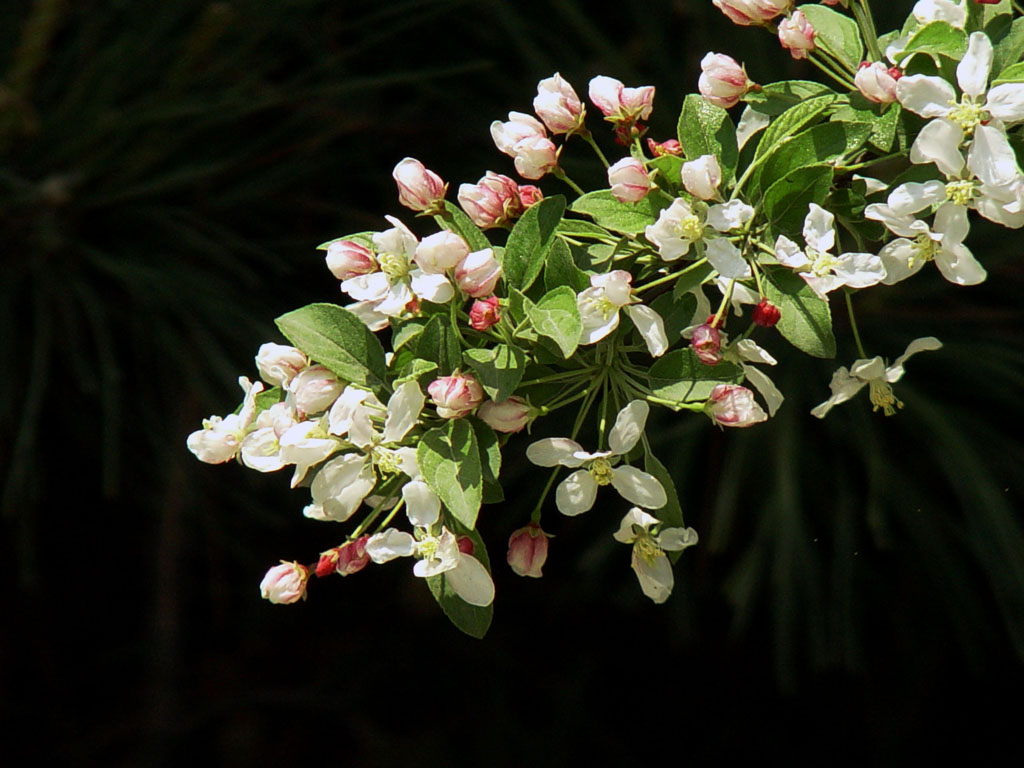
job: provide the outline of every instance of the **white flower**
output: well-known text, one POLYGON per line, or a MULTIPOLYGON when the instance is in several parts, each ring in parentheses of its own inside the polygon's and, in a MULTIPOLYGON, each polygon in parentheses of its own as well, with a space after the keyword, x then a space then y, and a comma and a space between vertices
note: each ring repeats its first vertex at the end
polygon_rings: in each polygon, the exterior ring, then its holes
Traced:
MULTIPOLYGON (((886 273, 883 283, 889 285, 902 281, 919 271, 928 261, 933 261, 947 280, 958 285, 973 285, 984 281, 987 273, 963 242, 969 231, 967 208, 946 202, 936 212, 932 229, 923 221, 907 217, 895 220, 890 219, 885 222, 895 233, 904 235, 885 245, 879 254, 886 273)), ((875 209, 868 217, 877 218, 880 212, 875 209)))
POLYGON ((187 440, 187 447, 199 460, 206 463, 217 464, 229 461, 238 455, 242 442, 256 414, 256 397, 263 389, 262 382, 251 383, 247 377, 240 377, 238 381, 245 394, 243 405, 237 414, 231 414, 224 417, 213 416, 203 421, 203 428, 190 434, 187 440))
POLYGON ((943 346, 935 337, 923 337, 910 342, 904 353, 890 366, 886 367, 882 358, 860 359, 854 362, 850 369, 842 367, 834 373, 830 386, 831 392, 829 399, 812 409, 811 414, 818 418, 823 418, 833 406, 851 399, 864 385, 869 385, 869 395, 874 411, 882 408, 885 415, 892 415, 903 405, 893 394, 891 384, 899 380, 904 374, 903 364, 911 356, 922 351, 935 351, 943 346))
POLYGON ((706 241, 705 256, 720 274, 735 279, 744 279, 751 275, 750 268, 735 245, 727 239, 707 236, 707 225, 718 232, 727 232, 744 226, 753 217, 754 211, 752 207, 738 200, 705 208, 703 202, 693 206, 683 198, 678 198, 667 208, 662 210, 656 223, 645 228, 645 237, 657 246, 662 259, 668 262, 674 261, 687 254, 695 243, 706 241))
POLYGON ((722 346, 721 352, 723 361, 739 365, 743 371, 747 381, 755 387, 764 399, 768 407, 768 416, 774 416, 777 410, 782 404, 784 397, 768 376, 759 369, 749 363, 762 363, 768 365, 777 365, 776 359, 750 339, 742 339, 732 344, 722 346))
POLYGON ((912 14, 918 22, 922 25, 937 21, 943 21, 956 28, 963 29, 966 23, 967 11, 963 4, 950 0, 919 0, 912 9, 912 14))
POLYGON ((654 476, 628 465, 614 467, 610 458, 628 454, 640 439, 649 411, 648 403, 635 399, 621 410, 608 437, 609 450, 592 453, 585 452, 580 444, 568 438, 547 438, 535 442, 527 448, 527 458, 536 465, 550 467, 560 465, 573 468, 584 467, 563 480, 556 490, 556 503, 561 513, 572 516, 583 513, 593 506, 599 486, 611 484, 628 502, 650 509, 658 509, 666 504, 667 498, 664 488, 654 476))
POLYGON ((679 551, 696 544, 698 540, 697 533, 691 528, 660 528, 662 521, 634 506, 625 515, 618 530, 613 536, 619 542, 632 545, 632 566, 644 594, 658 604, 663 603, 671 593, 674 583, 673 571, 665 551, 679 551))
POLYGON ((811 202, 802 232, 807 247, 803 250, 784 235, 779 235, 775 246, 776 256, 779 262, 798 271, 811 288, 822 298, 826 298, 825 294, 843 285, 858 288, 869 287, 883 280, 886 272, 878 255, 866 253, 846 253, 837 257, 830 254, 835 244, 834 215, 811 202))
POLYGON ((668 341, 661 316, 657 312, 642 304, 638 304, 632 294, 631 284, 632 274, 623 270, 615 270, 609 273, 590 276, 591 287, 578 294, 578 308, 583 324, 580 344, 594 344, 617 328, 619 321, 619 309, 624 308, 644 340, 651 355, 655 357, 662 355, 668 349, 668 341))

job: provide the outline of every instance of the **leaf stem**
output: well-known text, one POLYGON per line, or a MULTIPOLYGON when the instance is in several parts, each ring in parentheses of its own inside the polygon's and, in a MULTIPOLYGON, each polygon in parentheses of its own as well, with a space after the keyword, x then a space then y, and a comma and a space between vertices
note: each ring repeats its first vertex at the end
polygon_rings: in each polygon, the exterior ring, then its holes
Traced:
POLYGON ((844 290, 844 294, 852 330, 858 353, 862 359, 866 359, 867 355, 862 344, 859 333, 851 298, 851 292, 848 290, 844 290))
POLYGON ((706 258, 701 258, 686 268, 677 272, 673 272, 669 274, 656 279, 644 285, 634 289, 634 293, 640 293, 679 277, 702 266, 706 263, 706 258))
POLYGON ((593 137, 589 130, 584 130, 578 133, 578 134, 594 151, 606 169, 611 166, 602 151, 593 138, 593 137))
POLYGON ((883 61, 883 56, 879 46, 877 32, 872 15, 869 3, 865 0, 856 0, 851 6, 855 18, 861 29, 863 37, 873 61, 883 61))
POLYGON ((557 167, 552 169, 550 173, 557 178, 572 188, 577 194, 581 196, 585 194, 585 191, 568 177, 560 168, 557 167))

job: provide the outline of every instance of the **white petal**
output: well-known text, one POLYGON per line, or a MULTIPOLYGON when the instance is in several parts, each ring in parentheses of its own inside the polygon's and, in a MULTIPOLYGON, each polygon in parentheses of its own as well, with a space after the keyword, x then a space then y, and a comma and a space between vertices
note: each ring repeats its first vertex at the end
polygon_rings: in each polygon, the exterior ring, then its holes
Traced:
POLYGON ((637 443, 643 433, 649 412, 649 406, 645 400, 633 400, 620 410, 608 438, 608 445, 613 455, 621 455, 629 452, 637 443))
POLYGON ((659 357, 667 350, 669 343, 665 332, 663 319, 657 312, 645 305, 630 305, 625 308, 628 315, 644 340, 650 354, 654 357, 659 357))
POLYGON ((413 525, 420 527, 428 528, 438 521, 440 514, 440 500, 423 480, 412 480, 402 488, 402 496, 406 504, 406 513, 408 518, 413 525))
POLYGON ((381 271, 368 274, 360 275, 341 282, 341 289, 357 301, 379 301, 387 295, 390 285, 387 275, 381 271))
POLYGON ((595 501, 598 485, 588 470, 578 470, 567 477, 556 489, 556 504, 560 512, 566 515, 574 516, 590 510, 595 501))
POLYGON ((835 273, 842 280, 843 284, 853 288, 864 288, 878 284, 886 277, 886 270, 881 259, 875 254, 869 253, 851 252, 842 254, 838 258, 838 263, 834 268, 835 273))
POLYGON ((986 185, 997 187, 1008 187, 1018 178, 1021 172, 1017 164, 1016 156, 1003 131, 990 126, 978 126, 968 154, 968 168, 986 185))
POLYGON ((956 94, 952 85, 938 77, 921 75, 902 76, 897 82, 897 98, 902 106, 923 117, 929 118, 944 117, 950 112, 950 102, 956 102, 956 94))
POLYGON ((411 290, 421 299, 434 303, 445 303, 454 297, 454 288, 444 274, 427 274, 418 269, 413 269, 410 274, 411 290))
POLYGON ((924 337, 913 340, 907 347, 905 351, 891 366, 886 369, 885 379, 890 383, 898 381, 902 376, 904 372, 903 367, 904 362, 910 357, 922 351, 934 351, 940 349, 943 345, 936 337, 924 337))
POLYGON ((367 541, 365 550, 373 562, 379 564, 384 563, 401 556, 410 556, 415 552, 416 542, 412 534, 390 528, 380 533, 375 534, 367 541))
POLYGON ((957 243, 949 247, 943 247, 935 256, 935 263, 941 273, 948 281, 960 285, 974 285, 983 282, 987 276, 986 271, 967 248, 961 244, 957 243))
POLYGON ((763 363, 769 365, 776 365, 777 361, 773 356, 750 339, 742 339, 734 344, 733 346, 737 353, 740 360, 747 362, 763 363))
POLYGON ((747 105, 742 113, 736 129, 738 148, 742 149, 749 139, 758 132, 768 126, 770 122, 770 116, 754 109, 751 105, 747 105))
POLYGON ((277 471, 286 465, 280 456, 280 447, 275 430, 271 426, 253 431, 245 437, 241 444, 241 458, 244 465, 263 473, 277 471))
POLYGON ((628 544, 632 543, 636 538, 633 527, 638 526, 646 530, 652 526, 661 523, 658 519, 637 507, 632 507, 625 515, 620 523, 619 529, 613 534, 613 538, 621 543, 628 544))
POLYGON ((1014 82, 1000 84, 989 90, 987 96, 986 108, 992 117, 1005 123, 1012 123, 1024 120, 1024 83, 1014 82))
MULTIPOLYGON (((934 180, 922 183, 910 182, 900 185, 889 196, 887 201, 888 205, 897 216, 904 216, 918 212, 945 200, 945 186, 941 181, 934 180)), ((896 233, 904 237, 911 236, 900 232, 896 233)))
POLYGON ((777 239, 775 246, 775 251, 776 257, 780 264, 791 268, 798 269, 808 265, 809 261, 803 250, 795 243, 784 235, 780 235, 777 239))
MULTIPOLYGON (((881 222, 888 229, 895 234, 902 237, 915 237, 922 232, 928 232, 927 224, 915 218, 912 214, 900 215, 889 205, 871 204, 865 208, 864 216, 869 219, 881 222)), ((943 186, 943 197, 945 196, 944 185, 943 186)))
POLYGON ((885 269, 886 275, 882 282, 886 285, 893 285, 911 276, 921 269, 925 261, 916 258, 915 244, 911 241, 904 238, 899 238, 889 243, 880 250, 879 256, 885 269))
POLYGON ((635 546, 632 556, 632 567, 637 577, 644 595, 657 604, 665 602, 671 593, 674 583, 672 568, 668 558, 662 553, 654 557, 649 561, 640 555, 635 546))
POLYGON ((403 281, 392 285, 384 298, 379 301, 376 307, 376 311, 389 317, 395 317, 400 315, 405 311, 407 306, 413 301, 414 297, 409 287, 403 281))
POLYGON ((418 384, 414 381, 407 381, 399 386, 388 401, 387 412, 383 436, 383 443, 396 443, 402 440, 412 427, 416 424, 425 402, 425 398, 418 384))
POLYGON ((956 71, 957 81, 962 91, 972 97, 976 98, 985 92, 993 60, 993 47, 988 37, 983 32, 974 32, 969 37, 967 52, 959 63, 956 71))
POLYGON ((851 376, 846 367, 842 367, 834 373, 830 384, 830 388, 832 393, 828 400, 812 409, 811 414, 818 418, 823 418, 832 407, 848 400, 854 396, 867 382, 851 376))
POLYGON ((373 332, 378 332, 388 327, 389 323, 388 316, 377 311, 377 301, 360 301, 346 306, 345 309, 351 312, 355 315, 373 332))
POLYGON ((708 261, 720 274, 731 279, 744 279, 751 276, 751 269, 746 260, 742 258, 741 253, 735 245, 727 240, 718 238, 707 241, 705 254, 708 261))
POLYGON ((483 607, 489 605, 493 602, 495 591, 493 582, 490 575, 482 563, 473 556, 462 554, 455 568, 446 572, 445 577, 448 583, 460 598, 469 604, 483 607))
POLYGON ((936 232, 941 233, 943 245, 951 247, 954 243, 961 243, 967 237, 969 230, 969 220, 966 208, 952 203, 944 203, 936 212, 933 225, 936 232))
POLYGON ((539 466, 550 467, 561 465, 569 467, 577 467, 583 462, 574 458, 574 454, 583 450, 580 444, 567 438, 545 438, 532 443, 526 450, 526 455, 529 461, 539 466))
POLYGON ((934 162, 940 170, 948 176, 958 176, 964 166, 964 160, 959 149, 963 134, 959 126, 949 120, 933 120, 923 127, 911 148, 910 158, 912 163, 919 164, 934 162))
POLYGON ((689 527, 685 528, 673 527, 664 529, 656 536, 656 542, 663 550, 670 551, 680 551, 698 543, 698 536, 695 530, 689 527))
POLYGON ((655 477, 632 466, 619 466, 612 470, 611 484, 621 496, 631 503, 649 509, 659 509, 667 503, 667 495, 662 485, 655 477))
POLYGON ((746 375, 747 380, 763 397, 768 407, 768 412, 770 417, 774 415, 784 400, 784 396, 777 388, 769 377, 761 371, 753 366, 745 365, 743 369, 746 375))
POLYGON ((835 245, 834 215, 814 203, 809 203, 809 212, 805 218, 803 230, 803 237, 809 247, 821 253, 830 252, 835 245))
POLYGON ((707 224, 720 232, 725 232, 742 227, 753 218, 755 211, 751 206, 740 200, 733 200, 726 203, 711 206, 708 212, 707 224))

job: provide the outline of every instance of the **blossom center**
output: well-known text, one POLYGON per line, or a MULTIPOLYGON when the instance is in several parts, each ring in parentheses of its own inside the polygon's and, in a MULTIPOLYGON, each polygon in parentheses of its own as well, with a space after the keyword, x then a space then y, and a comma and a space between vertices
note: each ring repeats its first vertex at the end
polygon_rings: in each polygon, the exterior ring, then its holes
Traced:
POLYGON ((975 184, 973 181, 966 180, 947 183, 945 189, 946 199, 960 206, 967 206, 975 193, 975 184))
POLYGON ((922 233, 916 237, 911 248, 911 254, 908 259, 908 266, 913 267, 918 260, 923 261, 932 261, 940 245, 927 233, 922 233))
POLYGON ((704 231, 704 226, 699 217, 694 214, 691 214, 682 218, 677 225, 677 231, 680 238, 692 241, 700 239, 704 231))
POLYGON ((981 105, 974 103, 969 96, 965 94, 960 103, 953 101, 949 102, 951 109, 947 115, 948 119, 958 124, 964 134, 968 136, 973 133, 974 129, 985 120, 985 110, 981 105))
POLYGON ((381 269, 389 278, 392 282, 406 277, 410 271, 410 263, 404 254, 388 253, 381 253, 378 257, 378 261, 381 269))
POLYGON ((588 468, 591 475, 598 485, 607 485, 611 483, 613 471, 610 462, 604 458, 599 458, 593 461, 588 468))
POLYGON ((428 560, 435 559, 440 544, 436 538, 431 536, 420 541, 417 545, 417 552, 422 558, 428 560))
POLYGON ((809 247, 806 252, 810 265, 810 270, 815 277, 826 277, 832 270, 836 266, 840 263, 837 259, 827 252, 820 253, 809 247))
POLYGON ((398 474, 401 470, 400 464, 396 453, 389 449, 376 446, 372 449, 372 456, 374 462, 382 473, 387 474, 398 474))
POLYGON ((590 312, 600 315, 603 321, 606 322, 617 313, 620 307, 609 299, 604 293, 598 297, 588 297, 585 301, 590 312))
POLYGON ((869 398, 873 406, 873 412, 881 408, 886 416, 894 415, 898 409, 903 407, 903 403, 896 398, 889 383, 880 379, 869 382, 869 398))
POLYGON ((647 530, 643 529, 638 526, 634 526, 634 530, 636 537, 634 544, 634 553, 649 564, 653 564, 657 558, 663 556, 664 553, 647 530))

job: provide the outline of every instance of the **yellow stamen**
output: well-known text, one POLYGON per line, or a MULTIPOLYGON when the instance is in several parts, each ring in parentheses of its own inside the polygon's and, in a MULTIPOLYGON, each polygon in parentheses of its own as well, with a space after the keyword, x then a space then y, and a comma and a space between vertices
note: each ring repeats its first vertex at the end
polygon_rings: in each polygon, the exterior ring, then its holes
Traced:
POLYGON ((891 385, 883 380, 877 380, 869 382, 869 398, 873 406, 873 412, 882 407, 885 416, 894 415, 898 409, 903 407, 903 403, 896 398, 893 392, 891 385))

